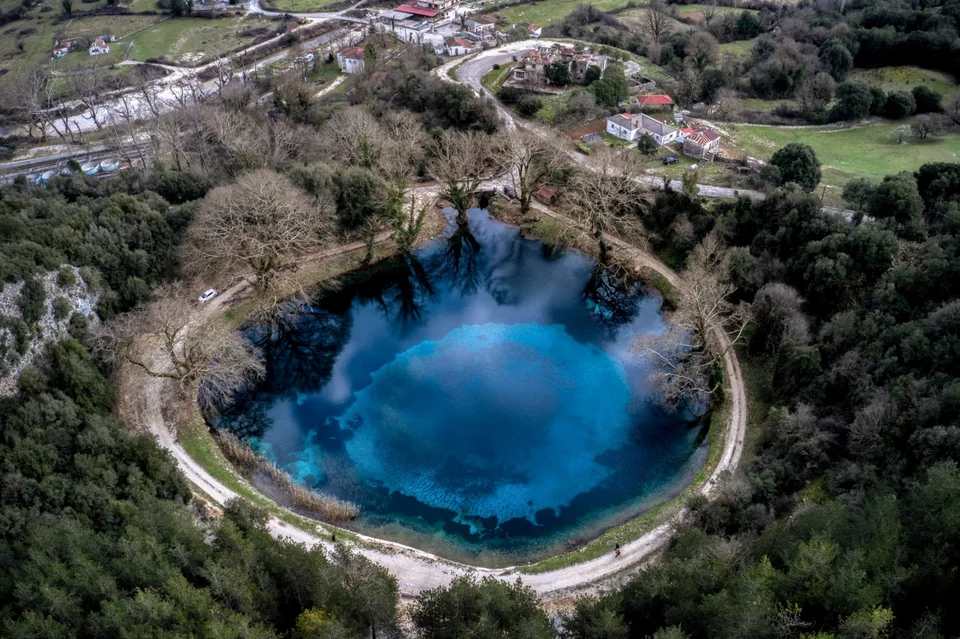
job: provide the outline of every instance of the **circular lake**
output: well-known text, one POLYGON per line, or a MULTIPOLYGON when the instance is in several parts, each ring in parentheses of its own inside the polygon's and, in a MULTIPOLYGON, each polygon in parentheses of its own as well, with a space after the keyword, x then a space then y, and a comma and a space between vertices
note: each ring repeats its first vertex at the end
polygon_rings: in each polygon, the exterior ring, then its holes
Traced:
POLYGON ((528 561, 567 550, 673 496, 691 483, 707 452, 689 415, 663 410, 649 387, 649 365, 634 352, 635 337, 662 331, 661 296, 639 285, 622 286, 579 252, 552 249, 521 236, 516 228, 491 220, 484 211, 473 211, 468 231, 449 224, 444 237, 429 242, 411 256, 390 260, 347 276, 335 291, 326 291, 307 303, 289 303, 274 321, 245 327, 247 337, 263 349, 268 369, 264 380, 221 409, 217 424, 247 440, 304 484, 359 504, 363 513, 350 525, 360 532, 413 545, 452 559, 493 567, 528 561))

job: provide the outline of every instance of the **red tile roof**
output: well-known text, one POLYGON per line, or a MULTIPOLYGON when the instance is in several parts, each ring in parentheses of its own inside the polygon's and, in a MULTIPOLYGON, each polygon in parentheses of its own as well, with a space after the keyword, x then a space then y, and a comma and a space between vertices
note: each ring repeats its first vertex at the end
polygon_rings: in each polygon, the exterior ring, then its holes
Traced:
POLYGON ((545 186, 538 190, 536 194, 539 198, 550 200, 556 193, 557 189, 549 186, 545 186))
POLYGON ((346 47, 339 50, 338 53, 342 57, 350 59, 364 59, 365 55, 365 50, 361 47, 346 47))
POLYGON ((409 4, 401 4, 394 9, 395 11, 407 13, 423 17, 432 18, 438 15, 440 12, 436 10, 413 6, 409 4))
POLYGON ((637 101, 640 106, 657 106, 672 105, 673 102, 669 95, 659 94, 657 95, 645 95, 637 96, 637 101))
POLYGON ((701 130, 689 135, 687 139, 698 145, 703 146, 709 143, 717 140, 721 137, 720 134, 715 131, 708 129, 701 130))
POLYGON ((695 130, 696 129, 687 127, 688 128, 685 128, 681 129, 681 133, 688 134, 695 132, 695 130))

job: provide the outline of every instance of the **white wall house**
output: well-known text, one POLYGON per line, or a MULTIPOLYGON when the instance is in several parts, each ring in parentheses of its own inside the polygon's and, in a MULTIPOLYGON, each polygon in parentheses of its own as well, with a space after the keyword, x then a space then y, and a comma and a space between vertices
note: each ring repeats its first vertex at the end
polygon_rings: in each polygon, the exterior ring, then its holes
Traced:
POLYGON ((644 114, 633 114, 626 113, 613 116, 607 119, 606 131, 610 134, 630 142, 634 142, 645 134, 650 134, 659 146, 675 141, 679 133, 677 129, 644 114))
POLYGON ((91 44, 89 50, 89 55, 93 56, 107 54, 110 52, 110 47, 106 43, 103 38, 97 38, 91 44))
POLYGON ((348 74, 356 74, 363 73, 365 69, 365 64, 364 49, 361 47, 347 47, 337 51, 337 60, 340 70, 348 74))

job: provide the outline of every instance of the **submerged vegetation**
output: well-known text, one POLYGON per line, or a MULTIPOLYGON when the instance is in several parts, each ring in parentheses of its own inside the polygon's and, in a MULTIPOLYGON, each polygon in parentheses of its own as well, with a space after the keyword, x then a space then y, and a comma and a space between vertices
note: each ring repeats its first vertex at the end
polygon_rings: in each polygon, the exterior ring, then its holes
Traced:
POLYGON ((297 482, 285 471, 255 451, 248 445, 229 432, 220 430, 214 437, 220 449, 229 461, 248 479, 261 474, 271 483, 273 490, 266 492, 278 493, 281 499, 289 500, 293 510, 305 514, 315 516, 326 522, 335 524, 347 522, 355 518, 360 512, 359 507, 331 496, 314 491, 297 482))

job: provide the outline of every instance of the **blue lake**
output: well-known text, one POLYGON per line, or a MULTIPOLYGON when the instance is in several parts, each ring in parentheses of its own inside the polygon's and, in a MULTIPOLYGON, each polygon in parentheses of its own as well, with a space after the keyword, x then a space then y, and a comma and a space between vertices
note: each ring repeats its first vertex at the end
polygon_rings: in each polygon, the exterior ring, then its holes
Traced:
POLYGON ((351 526, 361 532, 413 545, 450 558, 494 566, 532 560, 574 547, 682 491, 703 464, 707 451, 688 415, 662 409, 649 387, 647 364, 634 353, 636 336, 663 331, 660 296, 638 284, 622 286, 577 251, 553 250, 477 210, 465 232, 451 223, 443 237, 429 242, 411 256, 381 263, 346 277, 336 289, 321 292, 308 302, 289 303, 275 320, 246 327, 247 337, 264 349, 268 371, 264 381, 221 410, 217 425, 247 439, 301 482, 361 505, 362 514, 351 526))

